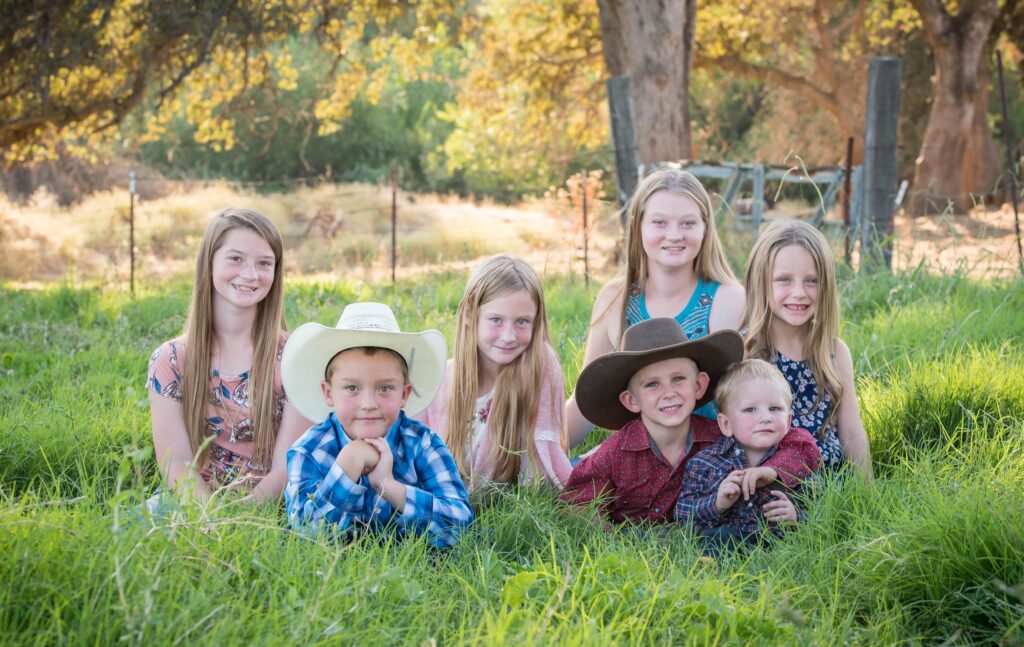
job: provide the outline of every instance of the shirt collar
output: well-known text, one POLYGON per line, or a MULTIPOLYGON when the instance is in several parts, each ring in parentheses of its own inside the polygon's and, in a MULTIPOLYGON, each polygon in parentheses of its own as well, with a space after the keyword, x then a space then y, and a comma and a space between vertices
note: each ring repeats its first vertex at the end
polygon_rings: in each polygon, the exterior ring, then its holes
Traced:
MULTIPOLYGON (((640 451, 652 449, 648 431, 640 416, 623 426, 624 438, 620 446, 623 451, 640 451)), ((720 437, 716 423, 698 415, 691 415, 688 447, 692 447, 693 443, 712 443, 720 437)))
MULTIPOLYGON (((734 455, 740 458, 742 463, 746 464, 747 460, 744 449, 737 443, 734 437, 721 436, 713 445, 711 451, 715 454, 722 456, 730 456, 734 455)), ((766 453, 758 464, 761 465, 777 452, 778 443, 766 453)))

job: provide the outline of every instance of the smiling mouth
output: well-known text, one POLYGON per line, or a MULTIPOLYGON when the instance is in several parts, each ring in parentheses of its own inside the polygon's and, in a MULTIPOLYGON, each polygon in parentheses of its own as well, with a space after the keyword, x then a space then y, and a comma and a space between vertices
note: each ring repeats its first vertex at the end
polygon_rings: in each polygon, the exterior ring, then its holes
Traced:
POLYGON ((683 406, 680 404, 674 404, 676 405, 671 405, 664 407, 662 407, 658 410, 664 413, 674 413, 678 411, 683 406))
POLYGON ((259 287, 253 286, 248 286, 235 284, 231 284, 233 288, 240 291, 253 293, 257 291, 259 287))

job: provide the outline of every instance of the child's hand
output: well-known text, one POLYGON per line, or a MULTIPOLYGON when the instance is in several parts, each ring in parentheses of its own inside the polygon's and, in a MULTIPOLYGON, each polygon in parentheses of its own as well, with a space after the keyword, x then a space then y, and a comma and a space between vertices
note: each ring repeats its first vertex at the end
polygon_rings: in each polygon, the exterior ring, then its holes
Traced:
POLYGON ((389 445, 385 438, 372 438, 365 441, 368 444, 378 453, 379 459, 368 476, 369 484, 376 490, 380 490, 386 479, 392 477, 393 463, 393 454, 389 445))
POLYGON ((784 521, 795 522, 798 520, 797 512, 794 504, 783 492, 776 490, 771 490, 770 494, 774 496, 776 500, 768 502, 763 506, 763 510, 766 520, 770 522, 780 522, 784 521))
POLYGON ((741 494, 742 483, 744 476, 744 470, 735 470, 728 475, 719 485, 715 503, 716 510, 721 513, 727 510, 733 506, 739 498, 741 494))
POLYGON ((745 501, 749 500, 754 494, 757 488, 769 485, 777 480, 778 476, 777 472, 772 468, 767 466, 751 467, 744 471, 744 477, 742 483, 742 488, 743 496, 745 501))
POLYGON ((354 440, 346 445, 339 454, 336 461, 346 474, 353 482, 357 482, 365 475, 371 472, 380 461, 380 456, 377 449, 363 440, 354 440))

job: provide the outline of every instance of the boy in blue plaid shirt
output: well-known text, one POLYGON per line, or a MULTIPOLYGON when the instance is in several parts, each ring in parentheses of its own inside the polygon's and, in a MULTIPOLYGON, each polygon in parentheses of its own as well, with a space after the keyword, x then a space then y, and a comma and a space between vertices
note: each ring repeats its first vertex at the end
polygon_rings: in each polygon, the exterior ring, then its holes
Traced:
POLYGON ((331 527, 346 534, 391 526, 399 533, 425 534, 435 547, 452 546, 473 517, 464 485, 444 441, 426 426, 408 417, 404 408, 414 414, 426 407, 439 389, 447 353, 444 337, 435 329, 419 333, 402 333, 388 305, 357 302, 346 307, 335 329, 311 322, 299 327, 289 338, 282 355, 282 382, 292 402, 306 418, 324 421, 310 428, 287 452, 288 483, 285 494, 289 522, 299 532, 316 533, 331 527))
POLYGON ((708 541, 710 551, 717 554, 725 544, 755 544, 759 531, 766 526, 774 533, 781 532, 780 523, 798 521, 798 512, 792 499, 777 482, 780 476, 774 468, 764 465, 784 437, 795 440, 799 437, 816 449, 813 439, 806 430, 791 427, 791 392, 788 382, 778 369, 763 360, 749 359, 731 366, 718 384, 715 397, 719 408, 718 423, 724 437, 694 456, 687 466, 683 478, 683 485, 676 507, 676 519, 693 523, 696 530, 708 541))

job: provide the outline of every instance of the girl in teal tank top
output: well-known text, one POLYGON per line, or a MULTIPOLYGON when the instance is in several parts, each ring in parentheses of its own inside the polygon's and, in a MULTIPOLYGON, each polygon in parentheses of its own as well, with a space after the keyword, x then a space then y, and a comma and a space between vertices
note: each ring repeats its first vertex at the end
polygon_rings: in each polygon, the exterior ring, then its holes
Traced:
MULTIPOLYGON (((744 300, 743 291, 730 268, 719 240, 709 195, 696 177, 682 169, 667 167, 656 170, 641 181, 627 205, 625 265, 621 274, 603 287, 594 305, 583 361, 584 366, 616 348, 627 325, 653 318, 648 308, 647 295, 658 295, 655 312, 670 316, 667 311, 682 308, 674 317, 689 339, 695 339, 720 329, 736 329, 744 300), (696 285, 692 295, 680 287, 696 285)), ((577 445, 594 426, 579 413, 574 393, 566 404, 565 418, 571 447, 577 445)), ((712 419, 718 418, 714 410, 705 408, 694 412, 712 419)))

